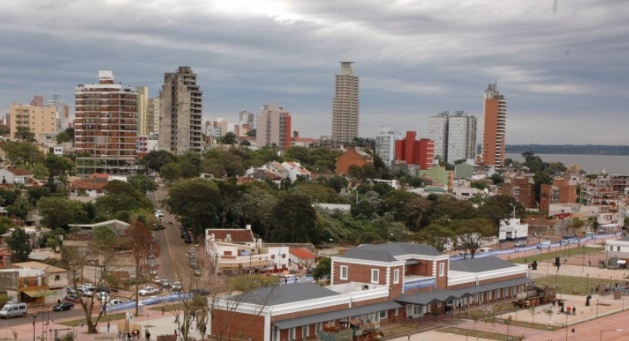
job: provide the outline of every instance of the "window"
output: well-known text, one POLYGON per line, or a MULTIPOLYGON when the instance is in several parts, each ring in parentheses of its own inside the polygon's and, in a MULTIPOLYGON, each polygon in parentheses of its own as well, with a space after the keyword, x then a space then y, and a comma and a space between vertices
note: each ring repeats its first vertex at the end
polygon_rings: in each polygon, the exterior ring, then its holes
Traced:
POLYGON ((387 314, 388 314, 387 310, 383 310, 379 312, 379 319, 385 319, 387 318, 387 314))
POLYGON ((340 279, 345 280, 349 279, 348 278, 348 266, 340 266, 340 279))
POLYGON ((304 325, 306 326, 302 326, 302 339, 307 339, 309 336, 309 325, 304 325))
POLYGON ((439 263, 439 277, 443 277, 445 273, 445 263, 441 262, 443 263, 439 263))
POLYGON ((379 283, 379 270, 377 269, 372 269, 371 272, 371 283, 379 283))
POLYGON ((279 333, 280 335, 279 329, 278 327, 274 327, 273 330, 272 335, 273 333, 272 337, 273 341, 277 341, 279 338, 279 333))
POLYGON ((393 273, 393 283, 395 284, 399 283, 400 271, 399 269, 395 269, 393 273))
POLYGON ((56 281, 60 280, 60 275, 55 275, 54 280, 56 281))
POLYGON ((295 340, 296 330, 296 328, 289 328, 288 335, 289 340, 295 340))

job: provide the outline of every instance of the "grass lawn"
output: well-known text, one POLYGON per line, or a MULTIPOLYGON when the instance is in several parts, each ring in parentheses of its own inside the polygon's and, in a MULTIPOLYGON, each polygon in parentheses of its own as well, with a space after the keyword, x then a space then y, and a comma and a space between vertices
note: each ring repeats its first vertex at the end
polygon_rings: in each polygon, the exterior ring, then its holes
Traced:
POLYGON ((572 248, 558 248, 555 250, 548 252, 545 250, 538 255, 532 255, 524 257, 515 258, 511 258, 510 261, 514 263, 532 263, 534 260, 538 262, 553 260, 557 257, 564 258, 580 255, 595 254, 599 253, 603 250, 601 248, 589 247, 576 247, 572 248))
MULTIPOLYGON (((125 319, 125 313, 112 313, 114 314, 103 315, 100 320, 99 323, 101 323, 109 321, 121 320, 125 319)), ((80 319, 61 322, 59 324, 65 325, 71 327, 76 327, 80 326, 80 322, 86 320, 83 318, 80 319)))
POLYGON ((557 293, 576 295, 586 295, 591 293, 593 288, 594 288, 598 285, 611 285, 619 280, 611 281, 609 279, 589 278, 566 276, 558 276, 552 276, 542 277, 535 279, 535 283, 538 284, 544 283, 548 285, 557 285, 557 293))
POLYGON ((461 335, 465 335, 474 338, 474 337, 479 338, 489 339, 503 341, 507 341, 522 340, 523 336, 510 335, 508 336, 505 334, 488 332, 484 331, 476 330, 472 330, 455 327, 448 327, 439 330, 439 331, 454 334, 461 335))

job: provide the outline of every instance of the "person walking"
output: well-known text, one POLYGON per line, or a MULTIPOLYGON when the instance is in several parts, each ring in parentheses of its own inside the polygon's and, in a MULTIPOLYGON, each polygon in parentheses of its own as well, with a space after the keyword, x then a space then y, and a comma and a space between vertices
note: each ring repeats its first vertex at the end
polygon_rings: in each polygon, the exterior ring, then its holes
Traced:
POLYGON ((148 329, 145 330, 145 335, 146 341, 149 341, 150 339, 151 334, 150 333, 148 329))

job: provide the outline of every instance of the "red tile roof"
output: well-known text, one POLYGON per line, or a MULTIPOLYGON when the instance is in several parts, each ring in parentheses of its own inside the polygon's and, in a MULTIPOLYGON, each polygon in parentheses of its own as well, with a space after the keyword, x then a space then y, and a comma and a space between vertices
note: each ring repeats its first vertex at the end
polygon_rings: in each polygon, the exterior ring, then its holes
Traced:
POLYGON ((290 253, 303 260, 310 259, 316 259, 317 255, 305 248, 290 248, 290 253))
POLYGON ((226 241, 227 235, 229 234, 231 238, 231 242, 233 243, 254 242, 255 240, 251 230, 243 229, 209 229, 207 234, 214 234, 216 241, 226 241))
POLYGON ((7 168, 8 171, 17 176, 32 176, 35 175, 31 172, 27 170, 19 168, 7 168))
POLYGON ((78 180, 70 184, 70 189, 73 190, 101 190, 106 186, 107 182, 92 180, 78 180))

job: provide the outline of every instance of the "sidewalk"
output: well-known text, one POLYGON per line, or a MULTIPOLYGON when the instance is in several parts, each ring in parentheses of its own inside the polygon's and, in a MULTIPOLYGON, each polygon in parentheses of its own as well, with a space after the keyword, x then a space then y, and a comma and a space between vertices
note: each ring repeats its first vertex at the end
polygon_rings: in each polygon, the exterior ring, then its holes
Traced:
MULTIPOLYGON (((54 331, 57 330, 60 337, 65 336, 68 331, 77 330, 77 341, 108 340, 120 340, 118 337, 118 323, 124 323, 125 320, 121 320, 111 321, 109 331, 107 331, 107 322, 100 322, 98 326, 99 334, 87 334, 87 326, 72 328, 62 324, 60 322, 77 320, 77 318, 58 320, 51 314, 51 318, 47 326, 42 324, 39 319, 35 325, 35 340, 40 341, 46 340, 50 341, 54 341, 54 331), (42 332, 45 328, 46 335, 44 336, 42 332)), ((145 329, 148 329, 151 335, 151 340, 156 340, 158 335, 173 335, 178 326, 175 322, 175 317, 169 313, 161 314, 161 312, 144 307, 144 313, 134 317, 129 323, 137 326, 141 333, 140 340, 145 340, 144 333, 145 329)), ((12 327, 4 327, 0 321, 0 340, 33 341, 33 326, 30 322, 30 315, 23 319, 22 324, 12 327), (17 339, 14 339, 13 332, 17 332, 17 339)), ((195 329, 196 325, 193 322, 189 336, 201 341, 201 334, 195 329)))

